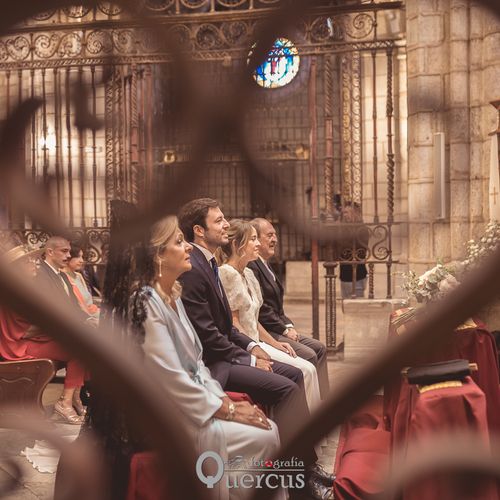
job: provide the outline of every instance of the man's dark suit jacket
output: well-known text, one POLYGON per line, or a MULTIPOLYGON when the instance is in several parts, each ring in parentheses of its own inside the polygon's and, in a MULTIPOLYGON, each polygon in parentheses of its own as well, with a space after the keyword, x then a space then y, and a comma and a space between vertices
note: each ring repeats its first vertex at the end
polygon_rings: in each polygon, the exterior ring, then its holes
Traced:
POLYGON ((191 256, 192 269, 179 277, 183 287, 182 294, 182 300, 189 318, 193 324, 203 346, 203 358, 205 363, 211 371, 213 377, 217 379, 224 388, 227 381, 231 365, 238 364, 250 366, 251 362, 251 355, 245 350, 252 339, 242 333, 233 326, 230 308, 223 288, 219 289, 212 267, 200 250, 193 246, 191 256))
POLYGON ((81 308, 75 295, 71 284, 65 275, 61 276, 67 285, 69 292, 69 296, 66 292, 62 281, 54 272, 45 261, 42 260, 35 279, 39 289, 51 295, 51 296, 59 298, 64 301, 68 301, 69 305, 74 308, 76 314, 83 320, 87 319, 88 315, 85 314, 81 308))
POLYGON ((278 279, 275 280, 260 258, 249 263, 248 266, 254 273, 261 287, 263 298, 263 304, 260 309, 259 314, 259 322, 270 334, 274 336, 283 334, 287 324, 294 324, 285 314, 283 307, 283 300, 284 290, 282 285, 278 279))

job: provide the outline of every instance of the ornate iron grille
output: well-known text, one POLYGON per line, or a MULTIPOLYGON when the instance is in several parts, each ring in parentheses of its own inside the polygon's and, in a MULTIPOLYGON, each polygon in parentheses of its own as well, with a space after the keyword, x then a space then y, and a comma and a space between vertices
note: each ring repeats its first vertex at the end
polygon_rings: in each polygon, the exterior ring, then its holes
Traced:
MULTIPOLYGON (((46 297, 24 283, 0 259, 0 294, 3 303, 22 311, 31 319, 54 333, 54 337, 72 352, 77 353, 94 369, 97 379, 122 406, 135 417, 135 421, 151 431, 152 438, 156 439, 164 460, 171 468, 173 481, 181 484, 184 480, 185 496, 198 499, 203 496, 190 479, 187 471, 192 470, 189 456, 186 452, 181 429, 177 426, 168 407, 157 398, 147 379, 129 358, 119 356, 114 350, 117 346, 108 345, 103 341, 103 337, 79 327, 69 319, 46 297), (121 389, 123 383, 130 388, 125 398, 121 389), (137 413, 137 406, 141 409, 140 419, 137 413)), ((304 447, 306 443, 315 442, 359 406, 387 379, 397 374, 416 349, 424 349, 434 345, 438 335, 445 338, 445 334, 470 316, 489 299, 500 276, 500 260, 498 252, 471 280, 467 285, 454 293, 437 308, 431 309, 422 322, 395 342, 376 358, 366 363, 345 385, 334 392, 328 402, 312 417, 311 421, 297 430, 297 437, 290 443, 285 443, 283 452, 290 455, 304 447)), ((494 456, 482 455, 471 442, 456 439, 454 443, 440 443, 440 450, 446 450, 438 456, 443 461, 468 468, 478 468, 499 476, 498 442, 493 441, 494 456)), ((25 200, 17 198, 14 203, 23 207, 31 217, 42 219, 47 230, 61 230, 60 220, 43 218, 44 210, 50 210, 47 205, 36 203, 29 207, 25 200)), ((3 26, 17 22, 19 18, 19 12, 15 11, 16 16, 6 12, 3 26)), ((5 142, 8 133, 4 132, 4 152, 10 160, 13 155, 13 145, 5 142)), ((27 195, 26 186, 13 183, 18 196, 27 195)), ((161 215, 160 211, 143 213, 146 222, 161 215)), ((390 172, 393 165, 393 151, 387 153, 387 164, 390 172)), ((20 120, 10 119, 9 125, 15 128, 25 124, 20 120)), ((27 3, 25 15, 31 15, 38 10, 27 3)), ((397 486, 410 477, 406 469, 399 479, 397 486)), ((389 123, 392 115, 392 107, 388 104, 387 112, 389 123)), ((300 4, 295 16, 299 15, 306 7, 300 4)), ((500 13, 497 2, 487 2, 500 13)), ((13 426, 23 423, 3 420, 13 426)), ((388 219, 391 223, 391 204, 390 202, 388 219)), ((175 192, 166 190, 174 200, 175 192)), ((414 467, 423 463, 409 462, 414 467)), ((429 456, 422 452, 422 458, 426 460, 429 456)), ((53 8, 50 1, 45 7, 53 8)), ((165 210, 170 209, 167 199, 165 210)), ((127 230, 135 230, 132 224, 127 230)), ((388 136, 392 135, 388 126, 388 136)))

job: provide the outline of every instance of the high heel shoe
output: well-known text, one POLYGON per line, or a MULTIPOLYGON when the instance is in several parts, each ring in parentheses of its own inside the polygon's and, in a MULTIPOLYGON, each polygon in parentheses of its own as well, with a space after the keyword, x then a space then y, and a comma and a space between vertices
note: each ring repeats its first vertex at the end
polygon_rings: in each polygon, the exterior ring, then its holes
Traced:
POLYGON ((66 423, 74 425, 81 425, 85 419, 77 414, 72 406, 67 406, 63 405, 61 399, 55 403, 54 408, 54 412, 66 422, 66 423))
POLYGON ((86 407, 83 404, 80 398, 73 398, 73 407, 76 412, 79 416, 83 417, 86 415, 87 411, 86 407))

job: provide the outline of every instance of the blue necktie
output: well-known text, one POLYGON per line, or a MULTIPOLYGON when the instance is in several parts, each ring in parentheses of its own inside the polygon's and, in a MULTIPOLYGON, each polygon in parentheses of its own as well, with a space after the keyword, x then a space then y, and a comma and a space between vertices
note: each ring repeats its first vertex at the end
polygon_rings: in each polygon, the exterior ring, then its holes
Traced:
POLYGON ((212 257, 212 258, 210 261, 211 266, 214 274, 215 275, 215 279, 221 293, 222 295, 222 287, 219 275, 219 272, 217 264, 215 257, 212 257))

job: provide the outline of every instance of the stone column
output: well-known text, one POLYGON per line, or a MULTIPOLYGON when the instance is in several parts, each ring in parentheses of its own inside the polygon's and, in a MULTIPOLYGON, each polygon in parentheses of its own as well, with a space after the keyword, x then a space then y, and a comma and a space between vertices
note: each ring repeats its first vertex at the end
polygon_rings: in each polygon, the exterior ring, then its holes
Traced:
POLYGON ((460 259, 464 257, 466 241, 482 232, 488 217, 489 145, 488 133, 495 127, 494 111, 488 103, 500 97, 498 83, 500 79, 500 20, 478 3, 470 0, 408 0, 407 6, 409 135, 409 174, 408 187, 409 209, 409 266, 419 271, 441 259, 460 259), (449 220, 435 221, 432 207, 434 207, 432 146, 433 136, 437 132, 445 132, 447 173, 449 181, 449 220))
POLYGON ((449 257, 449 225, 442 223, 435 223, 433 209, 434 188, 433 183, 433 133, 445 131, 446 115, 444 98, 449 69, 448 54, 448 46, 445 36, 445 22, 447 13, 435 0, 408 0, 406 9, 407 17, 408 110, 408 209, 409 231, 409 267, 418 271, 425 270, 434 259, 436 253, 445 258, 449 257))

